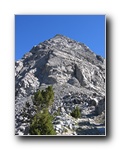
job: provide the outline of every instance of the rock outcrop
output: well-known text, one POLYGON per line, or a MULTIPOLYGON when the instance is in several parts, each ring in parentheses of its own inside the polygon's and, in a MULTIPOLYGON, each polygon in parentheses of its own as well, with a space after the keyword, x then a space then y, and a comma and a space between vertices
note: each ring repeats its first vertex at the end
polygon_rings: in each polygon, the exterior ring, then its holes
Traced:
POLYGON ((98 55, 94 53, 85 45, 62 35, 56 35, 56 36, 39 44, 31 49, 28 53, 23 56, 23 58, 15 62, 15 134, 22 135, 29 135, 29 122, 30 114, 34 116, 35 110, 34 112, 31 96, 39 89, 45 89, 48 85, 52 85, 54 90, 55 96, 53 105, 49 108, 50 114, 58 113, 59 109, 59 115, 55 117, 53 124, 57 134, 60 135, 98 135, 100 134, 105 135, 105 59, 98 55), (80 108, 82 116, 77 119, 73 118, 70 114, 77 105, 80 108), (25 105, 28 101, 30 105, 29 111, 27 107, 26 109, 27 117, 23 117, 23 110, 26 106, 25 105))

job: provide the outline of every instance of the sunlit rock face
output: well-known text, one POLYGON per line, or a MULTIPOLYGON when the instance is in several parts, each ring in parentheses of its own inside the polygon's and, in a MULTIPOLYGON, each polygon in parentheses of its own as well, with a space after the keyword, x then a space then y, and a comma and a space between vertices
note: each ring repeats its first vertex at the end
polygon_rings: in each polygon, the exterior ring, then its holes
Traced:
POLYGON ((51 108, 49 108, 50 113, 52 114, 60 110, 60 115, 58 124, 56 124, 56 121, 53 123, 55 128, 58 135, 83 135, 90 134, 88 135, 99 134, 105 135, 105 100, 105 59, 98 55, 92 52, 85 44, 81 43, 59 34, 58 34, 52 38, 41 43, 31 49, 28 53, 23 56, 23 58, 15 62, 15 120, 16 125, 15 132, 20 135, 29 134, 29 123, 23 124, 24 118, 20 120, 21 114, 26 102, 29 102, 32 108, 32 101, 31 96, 39 89, 45 89, 48 85, 52 85, 54 90, 55 95, 54 102, 51 108), (77 119, 73 118, 70 114, 77 105, 81 111, 81 118, 77 119), (101 128, 103 128, 102 133, 98 126, 102 124, 101 128), (88 122, 85 129, 84 127, 86 123, 84 122, 88 122), (28 132, 26 132, 26 127, 27 129, 28 132), (70 120, 66 122, 65 120, 70 120), (99 124, 97 127, 97 123, 99 124), (66 129, 65 131, 64 126, 66 129))

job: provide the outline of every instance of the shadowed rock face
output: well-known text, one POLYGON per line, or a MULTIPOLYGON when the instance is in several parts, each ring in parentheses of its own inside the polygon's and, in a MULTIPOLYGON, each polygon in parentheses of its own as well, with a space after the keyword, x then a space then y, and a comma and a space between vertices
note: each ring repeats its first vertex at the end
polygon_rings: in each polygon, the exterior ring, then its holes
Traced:
MULTIPOLYGON (((87 109, 90 107, 95 107, 94 110, 97 110, 100 114, 104 111, 105 107, 103 107, 105 100, 101 102, 105 95, 105 59, 100 56, 93 53, 87 46, 82 43, 80 43, 62 35, 58 35, 35 46, 26 54, 23 57, 23 58, 15 62, 15 109, 16 117, 21 112, 26 101, 29 101, 32 106, 32 102, 31 97, 37 89, 43 89, 49 85, 53 85, 53 87, 55 94, 55 100, 53 105, 50 111, 52 113, 56 112, 59 107, 61 107, 61 116, 66 114, 69 115, 73 108, 78 105, 82 110, 84 117, 91 112, 87 109), (66 96, 68 98, 63 98, 66 96), (91 106, 94 102, 95 104, 91 106)), ((61 128, 60 132, 57 130, 58 134, 62 134, 61 128)), ((17 132, 18 134, 18 128, 16 127, 17 132)), ((67 118, 72 119, 68 117, 68 115, 67 118)), ((18 123, 17 124, 18 127, 18 123)))

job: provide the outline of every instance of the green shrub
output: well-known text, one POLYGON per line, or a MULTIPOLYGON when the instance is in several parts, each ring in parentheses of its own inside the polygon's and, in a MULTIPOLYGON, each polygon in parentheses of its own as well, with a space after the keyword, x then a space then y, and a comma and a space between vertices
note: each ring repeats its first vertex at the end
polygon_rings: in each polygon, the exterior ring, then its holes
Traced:
POLYGON ((56 133, 53 127, 52 121, 53 119, 53 117, 49 114, 48 109, 49 106, 52 105, 52 104, 54 100, 54 94, 52 86, 48 86, 46 89, 41 91, 39 90, 35 93, 32 99, 33 100, 33 104, 35 105, 34 107, 36 108, 36 112, 37 112, 35 116, 31 119, 30 127, 30 131, 29 131, 31 135, 55 135, 56 133))
POLYGON ((48 86, 48 89, 47 87, 45 92, 44 90, 44 96, 43 94, 44 100, 44 102, 48 108, 51 104, 52 106, 52 104, 54 100, 54 93, 52 87, 53 86, 48 86))
POLYGON ((80 108, 79 110, 78 106, 71 112, 71 116, 75 118, 80 118, 81 117, 80 108))
POLYGON ((51 106, 54 100, 54 94, 52 86, 49 86, 45 89, 47 90, 43 90, 41 91, 39 90, 34 94, 33 103, 35 106, 40 106, 44 108, 46 108, 50 106, 50 104, 51 106))
POLYGON ((33 103, 34 105, 38 106, 42 104, 44 100, 43 95, 42 95, 40 90, 39 90, 34 94, 33 103))
POLYGON ((55 135, 56 133, 53 127, 52 121, 53 119, 53 117, 49 114, 48 109, 44 109, 44 110, 36 114, 32 120, 30 126, 30 134, 33 135, 55 135))

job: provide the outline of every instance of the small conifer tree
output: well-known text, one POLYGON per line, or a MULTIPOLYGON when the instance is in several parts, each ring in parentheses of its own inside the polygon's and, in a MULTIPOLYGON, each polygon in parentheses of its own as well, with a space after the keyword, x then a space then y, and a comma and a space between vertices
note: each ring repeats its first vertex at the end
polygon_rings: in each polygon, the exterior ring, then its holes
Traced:
POLYGON ((45 109, 35 115, 33 119, 32 120, 30 127, 30 134, 33 135, 55 135, 56 133, 53 127, 52 121, 53 117, 49 114, 48 109, 45 109))
POLYGON ((33 102, 34 105, 38 107, 38 106, 45 107, 43 108, 47 107, 46 108, 50 106, 50 104, 51 106, 54 100, 54 94, 52 86, 47 86, 49 87, 45 89, 47 90, 41 90, 43 91, 38 90, 34 95, 33 102))
POLYGON ((80 108, 79 110, 78 106, 72 111, 71 116, 75 118, 80 118, 81 117, 80 108))
POLYGON ((55 135, 56 133, 53 127, 53 126, 52 122, 53 118, 48 111, 48 107, 53 104, 54 98, 54 94, 52 86, 49 86, 45 89, 47 90, 41 90, 43 91, 38 90, 34 95, 33 99, 33 103, 37 109, 37 113, 36 114, 31 120, 30 126, 30 130, 29 130, 31 135, 55 135))

